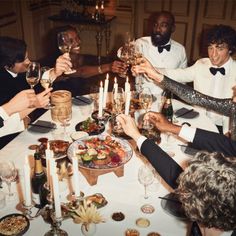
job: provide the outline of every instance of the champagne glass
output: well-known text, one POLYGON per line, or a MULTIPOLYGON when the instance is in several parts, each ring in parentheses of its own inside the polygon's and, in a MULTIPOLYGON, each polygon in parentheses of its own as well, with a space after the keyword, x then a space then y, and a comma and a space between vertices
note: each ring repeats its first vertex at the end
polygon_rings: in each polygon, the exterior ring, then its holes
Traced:
POLYGON ((152 170, 146 165, 143 165, 139 168, 138 173, 138 178, 140 183, 144 185, 144 199, 147 199, 148 198, 147 191, 147 186, 148 186, 153 183, 154 179, 154 174, 152 170))
POLYGON ((119 87, 116 90, 114 87, 113 92, 113 110, 115 115, 114 120, 113 131, 116 133, 122 133, 123 131, 123 130, 119 122, 117 122, 115 117, 120 114, 121 114, 124 108, 125 100, 125 94, 123 88, 119 87))
POLYGON ((121 113, 122 113, 123 107, 124 109, 125 98, 125 94, 123 88, 119 87, 116 89, 118 90, 114 89, 113 90, 113 108, 116 115, 117 113, 117 115, 121 113))
POLYGON ((6 183, 8 187, 8 195, 10 199, 13 195, 12 191, 11 190, 11 182, 12 182, 16 181, 17 173, 17 169, 15 167, 14 163, 11 161, 4 161, 0 162, 0 176, 2 180, 2 181, 6 182, 6 183))
MULTIPOLYGON (((61 32, 57 34, 57 38, 58 46, 59 50, 63 53, 70 53, 73 45, 73 39, 68 36, 70 35, 66 32, 61 32)), ((75 70, 71 70, 73 69, 70 70, 63 73, 66 74, 71 74, 75 72, 75 70)))
POLYGON ((57 118, 60 123, 61 123, 61 126, 63 126, 63 135, 65 138, 66 134, 66 127, 70 125, 70 121, 72 118, 72 113, 71 108, 63 106, 64 107, 59 107, 57 110, 57 118))
MULTIPOLYGON (((151 92, 149 88, 143 88, 143 89, 140 94, 139 97, 139 101, 141 106, 145 111, 146 114, 150 109, 153 101, 151 92)), ((153 126, 149 121, 145 120, 143 124, 143 129, 150 130, 154 127, 153 126)))
POLYGON ((40 64, 36 62, 31 62, 26 72, 26 79, 28 84, 30 85, 31 89, 33 89, 33 88, 37 83, 38 85, 38 83, 40 79, 40 64))
MULTIPOLYGON (((47 89, 48 88, 52 86, 53 81, 51 77, 50 78, 50 73, 47 77, 45 73, 45 72, 49 70, 50 68, 46 66, 44 67, 42 67, 41 70, 41 77, 40 82, 43 88, 47 89)), ((52 102, 50 102, 43 108, 47 109, 51 109, 55 107, 56 106, 50 103, 52 102)))

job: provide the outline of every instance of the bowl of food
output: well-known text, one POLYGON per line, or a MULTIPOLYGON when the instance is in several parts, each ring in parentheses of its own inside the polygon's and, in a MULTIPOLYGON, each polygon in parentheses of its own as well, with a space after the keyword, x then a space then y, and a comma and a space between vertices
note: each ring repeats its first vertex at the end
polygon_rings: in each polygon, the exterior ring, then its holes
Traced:
POLYGON ((105 125, 101 123, 100 125, 97 121, 90 119, 92 118, 89 118, 84 121, 80 122, 75 126, 75 130, 78 131, 82 131, 88 133, 90 135, 94 135, 101 134, 105 129, 105 125))

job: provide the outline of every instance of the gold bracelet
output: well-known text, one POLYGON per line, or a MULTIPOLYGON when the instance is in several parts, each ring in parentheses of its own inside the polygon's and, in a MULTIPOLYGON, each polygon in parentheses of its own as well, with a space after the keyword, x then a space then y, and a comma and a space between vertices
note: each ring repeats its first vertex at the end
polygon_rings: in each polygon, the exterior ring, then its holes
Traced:
POLYGON ((98 68, 98 72, 99 74, 103 74, 103 72, 101 66, 99 64, 98 68))

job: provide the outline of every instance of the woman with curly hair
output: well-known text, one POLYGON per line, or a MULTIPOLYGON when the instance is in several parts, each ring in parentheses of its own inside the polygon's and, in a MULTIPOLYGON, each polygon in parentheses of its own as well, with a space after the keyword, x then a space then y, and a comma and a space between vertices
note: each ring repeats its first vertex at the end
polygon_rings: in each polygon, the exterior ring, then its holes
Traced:
MULTIPOLYGON (((220 235, 225 231, 230 231, 236 229, 236 162, 235 158, 227 158, 219 152, 207 153, 209 152, 200 152, 190 161, 188 167, 184 169, 173 159, 166 153, 152 140, 148 139, 141 135, 135 123, 134 119, 123 114, 118 116, 118 121, 120 122, 125 133, 131 137, 136 143, 140 151, 148 160, 159 174, 169 186, 176 190, 187 216, 193 223, 194 229, 196 229, 196 221, 201 230, 197 231, 191 230, 196 233, 190 236, 216 236, 220 235)), ((214 143, 214 139, 208 142, 214 143)), ((160 116, 165 119, 161 114, 160 116)))

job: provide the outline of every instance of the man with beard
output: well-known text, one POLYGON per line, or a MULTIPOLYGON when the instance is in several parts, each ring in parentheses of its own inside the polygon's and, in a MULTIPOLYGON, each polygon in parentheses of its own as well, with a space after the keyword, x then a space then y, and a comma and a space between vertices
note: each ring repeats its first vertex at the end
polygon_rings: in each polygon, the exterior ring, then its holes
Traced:
MULTIPOLYGON (((149 19, 149 23, 152 30, 151 36, 143 37, 136 40, 135 45, 143 56, 149 60, 154 67, 161 68, 167 68, 171 69, 180 68, 185 68, 187 65, 187 59, 185 49, 181 44, 171 39, 171 35, 175 30, 175 19, 171 12, 165 11, 160 12, 156 12, 151 15, 149 19)), ((150 88, 151 92, 156 95, 161 94, 162 89, 156 85, 152 81, 148 81, 141 76, 136 76, 136 86, 143 82, 143 86, 150 88)))

